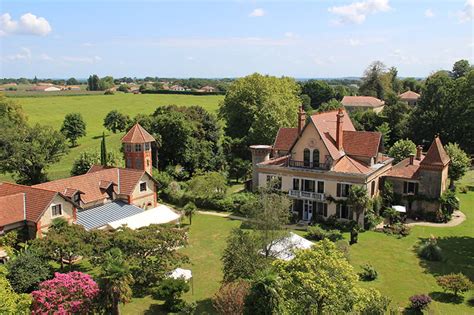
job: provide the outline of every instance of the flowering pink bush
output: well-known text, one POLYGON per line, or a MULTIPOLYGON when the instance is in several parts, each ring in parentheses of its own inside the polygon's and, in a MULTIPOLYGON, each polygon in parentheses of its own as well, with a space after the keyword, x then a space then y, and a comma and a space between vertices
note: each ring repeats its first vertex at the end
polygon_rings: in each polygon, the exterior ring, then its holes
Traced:
POLYGON ((32 306, 32 314, 77 314, 83 314, 88 312, 92 307, 93 301, 97 296, 99 292, 99 288, 97 284, 90 275, 79 272, 70 272, 65 274, 59 273, 55 273, 55 278, 40 283, 39 290, 31 292, 33 301, 32 306))

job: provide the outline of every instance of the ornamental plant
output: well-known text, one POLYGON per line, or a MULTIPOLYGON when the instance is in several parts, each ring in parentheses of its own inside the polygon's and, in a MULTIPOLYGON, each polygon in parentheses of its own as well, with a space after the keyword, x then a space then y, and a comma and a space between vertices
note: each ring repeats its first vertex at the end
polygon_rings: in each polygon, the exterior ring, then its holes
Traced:
POLYGON ((71 314, 85 314, 90 312, 93 307, 93 301, 98 296, 99 288, 97 284, 90 275, 80 272, 70 272, 65 274, 59 273, 55 273, 55 278, 40 283, 39 290, 33 291, 31 295, 33 300, 32 307, 32 314, 56 314, 60 315, 71 314))
POLYGON ((456 274, 452 273, 447 275, 437 277, 436 280, 438 285, 443 288, 444 291, 450 291, 456 296, 458 296, 458 293, 462 293, 467 291, 473 288, 473 284, 464 274, 460 273, 456 274))
POLYGON ((409 298, 411 305, 410 303, 410 308, 416 311, 418 311, 420 312, 428 307, 431 302, 432 301, 430 297, 424 294, 419 294, 421 295, 414 295, 409 298))

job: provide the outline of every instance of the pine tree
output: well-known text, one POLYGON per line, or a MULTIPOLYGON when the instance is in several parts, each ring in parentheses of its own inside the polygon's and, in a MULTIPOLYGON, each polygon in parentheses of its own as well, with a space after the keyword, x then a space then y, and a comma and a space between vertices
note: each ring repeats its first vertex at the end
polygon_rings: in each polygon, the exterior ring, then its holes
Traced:
POLYGON ((107 166, 107 155, 105 139, 105 133, 103 132, 101 144, 101 165, 106 166, 107 166))

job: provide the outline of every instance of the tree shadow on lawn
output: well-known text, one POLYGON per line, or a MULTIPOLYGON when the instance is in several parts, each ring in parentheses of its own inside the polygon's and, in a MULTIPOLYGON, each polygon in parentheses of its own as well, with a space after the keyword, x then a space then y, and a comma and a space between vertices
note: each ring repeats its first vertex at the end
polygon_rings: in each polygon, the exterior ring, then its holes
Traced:
POLYGON ((144 312, 145 315, 162 314, 169 314, 169 312, 165 309, 163 305, 157 304, 151 304, 149 308, 149 309, 144 312))
MULTIPOLYGON (((445 237, 437 238, 437 244, 442 249, 443 261, 428 261, 420 258, 420 264, 425 270, 425 272, 437 276, 461 272, 473 281, 474 281, 474 238, 466 236, 449 236, 445 237)), ((420 238, 421 243, 427 239, 420 238)), ((416 245, 414 249, 416 252, 416 245)))
POLYGON ((443 303, 461 304, 464 300, 464 297, 461 295, 455 296, 454 294, 442 292, 432 292, 428 294, 432 299, 438 302, 443 303))
MULTIPOLYGON (((104 136, 101 134, 100 135, 94 136, 91 138, 95 140, 97 139, 100 139, 104 136)), ((105 134, 105 138, 109 137, 110 135, 109 134, 105 134)))
POLYGON ((209 298, 198 301, 196 301, 197 305, 196 307, 195 314, 215 314, 216 312, 212 304, 212 300, 209 298))

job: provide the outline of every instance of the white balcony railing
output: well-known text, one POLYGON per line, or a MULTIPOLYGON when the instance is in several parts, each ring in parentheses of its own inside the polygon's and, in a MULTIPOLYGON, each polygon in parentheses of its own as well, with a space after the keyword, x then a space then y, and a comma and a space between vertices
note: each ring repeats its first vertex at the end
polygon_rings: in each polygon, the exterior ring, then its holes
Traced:
POLYGON ((305 199, 317 201, 323 201, 325 200, 325 196, 323 193, 309 192, 297 190, 289 190, 289 196, 292 197, 305 199))

